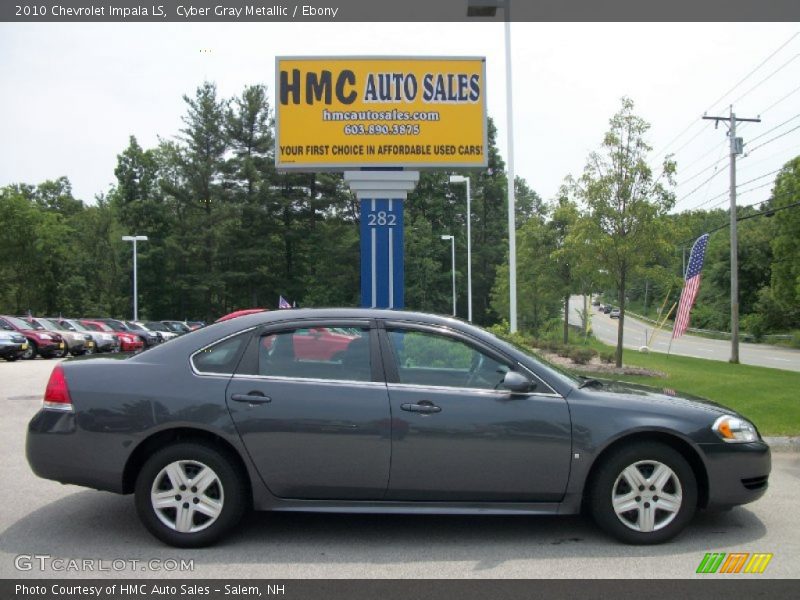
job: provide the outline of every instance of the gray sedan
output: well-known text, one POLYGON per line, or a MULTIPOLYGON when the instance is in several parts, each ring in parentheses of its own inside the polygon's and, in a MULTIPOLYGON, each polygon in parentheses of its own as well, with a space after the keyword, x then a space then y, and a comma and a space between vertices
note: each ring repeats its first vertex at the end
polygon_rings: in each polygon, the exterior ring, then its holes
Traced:
POLYGON ((39 477, 121 493, 133 493, 140 518, 152 534, 170 545, 192 547, 211 544, 235 525, 250 507, 258 510, 415 513, 574 514, 586 507, 600 527, 625 543, 659 543, 674 537, 688 524, 699 507, 728 507, 753 501, 766 493, 771 453, 754 426, 742 416, 722 406, 669 391, 576 377, 558 370, 481 329, 454 319, 417 313, 360 309, 299 310, 262 312, 218 323, 122 360, 98 359, 64 362, 54 368, 42 407, 29 424, 26 456, 39 477))

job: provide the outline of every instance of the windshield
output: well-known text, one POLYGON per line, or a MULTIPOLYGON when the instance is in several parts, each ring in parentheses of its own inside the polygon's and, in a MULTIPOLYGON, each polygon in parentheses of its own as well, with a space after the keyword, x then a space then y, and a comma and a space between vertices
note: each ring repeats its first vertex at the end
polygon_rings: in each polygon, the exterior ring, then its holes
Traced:
POLYGON ((169 332, 168 328, 162 324, 157 322, 146 322, 145 324, 150 330, 164 332, 169 332))
POLYGON ((107 325, 103 323, 85 322, 84 325, 91 330, 96 331, 111 332, 115 331, 107 325))
POLYGON ((186 333, 191 331, 187 326, 180 322, 169 321, 164 324, 173 331, 180 333, 186 333))
POLYGON ((87 329, 78 323, 68 320, 62 320, 57 323, 60 325, 66 330, 73 331, 87 331, 87 329))
POLYGON ((18 318, 8 316, 3 318, 16 328, 25 329, 34 329, 31 324, 18 318))
POLYGON ((56 322, 52 320, 48 319, 39 319, 36 321, 46 329, 58 331, 61 330, 65 330, 65 328, 56 322))
POLYGON ((125 326, 130 330, 144 331, 143 327, 131 322, 127 321, 125 321, 125 326))
POLYGON ((125 332, 126 330, 125 326, 121 323, 113 320, 110 320, 102 322, 109 326, 112 330, 121 332, 125 332))

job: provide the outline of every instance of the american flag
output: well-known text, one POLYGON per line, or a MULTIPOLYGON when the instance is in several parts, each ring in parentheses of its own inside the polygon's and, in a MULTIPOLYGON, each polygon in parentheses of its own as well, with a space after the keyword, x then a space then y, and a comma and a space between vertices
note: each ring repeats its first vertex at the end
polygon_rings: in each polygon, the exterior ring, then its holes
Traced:
POLYGON ((288 309, 292 308, 291 304, 282 296, 280 296, 279 299, 278 308, 281 309, 288 309))
POLYGON ((699 290, 701 279, 701 273, 704 262, 705 253, 709 238, 709 234, 707 233, 699 237, 695 242, 692 248, 688 265, 685 276, 685 284, 681 294, 676 320, 674 325, 672 338, 674 339, 683 335, 688 327, 690 312, 692 308, 699 290))

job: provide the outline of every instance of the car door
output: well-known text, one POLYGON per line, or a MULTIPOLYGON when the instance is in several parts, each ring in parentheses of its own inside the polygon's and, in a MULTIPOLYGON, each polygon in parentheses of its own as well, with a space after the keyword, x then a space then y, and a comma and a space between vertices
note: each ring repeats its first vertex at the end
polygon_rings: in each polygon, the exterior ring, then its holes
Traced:
POLYGON ((569 474, 571 446, 570 419, 566 401, 539 379, 532 394, 514 394, 500 388, 506 371, 517 370, 534 379, 517 364, 476 340, 452 330, 389 321, 381 332, 383 354, 389 359, 386 368, 392 417, 392 466, 387 500, 419 501, 552 502, 562 500, 569 474))
POLYGON ((227 390, 227 405, 245 445, 266 485, 274 495, 283 498, 369 500, 382 499, 388 484, 391 446, 388 395, 379 354, 377 337, 367 320, 301 322, 268 328, 254 335, 227 390), (326 334, 328 327, 352 327, 355 333, 347 346, 331 352, 326 334))

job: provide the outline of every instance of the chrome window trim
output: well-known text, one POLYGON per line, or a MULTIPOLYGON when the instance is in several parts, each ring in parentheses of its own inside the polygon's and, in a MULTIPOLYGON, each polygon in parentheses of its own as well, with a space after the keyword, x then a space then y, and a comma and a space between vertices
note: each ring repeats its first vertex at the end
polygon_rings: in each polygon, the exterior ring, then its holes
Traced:
MULTIPOLYGON (((505 396, 509 396, 513 394, 510 390, 500 389, 474 388, 447 386, 428 385, 424 384, 396 383, 388 383, 389 390, 396 388, 412 390, 426 390, 459 392, 472 394, 477 393, 496 396, 496 395, 505 396)), ((533 396, 563 398, 559 394, 546 394, 531 392, 532 393, 520 394, 518 396, 533 396)))
POLYGON ((267 381, 303 383, 331 384, 352 385, 356 384, 360 386, 387 388, 386 382, 381 382, 358 380, 330 379, 293 377, 270 375, 234 374, 232 379, 245 380, 251 380, 253 379, 267 381))
POLYGON ((191 371, 198 376, 207 376, 231 378, 234 374, 232 373, 207 372, 200 371, 195 367, 194 362, 195 356, 204 351, 229 339, 255 330, 259 326, 254 326, 228 335, 202 347, 191 354, 188 360, 191 371))

